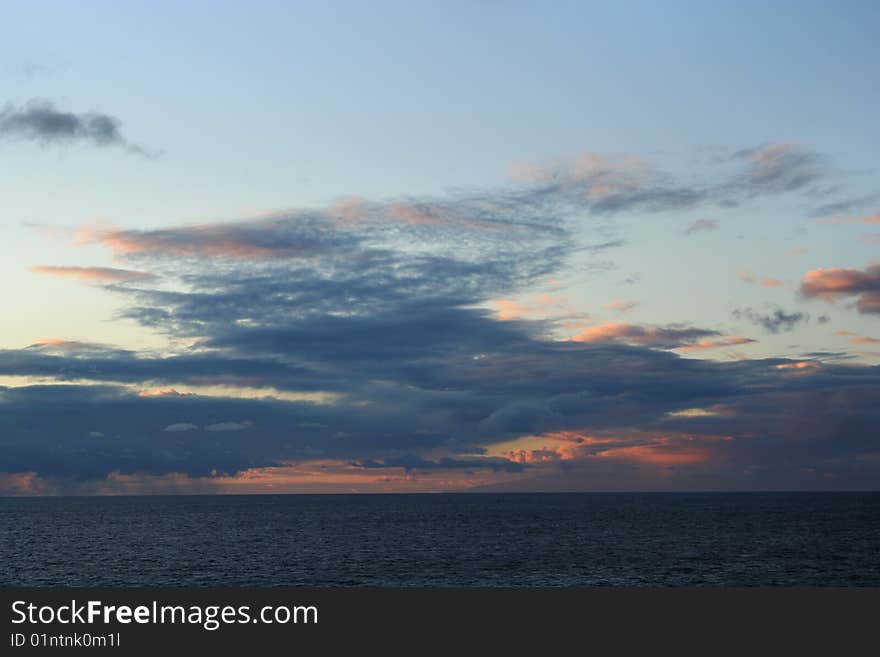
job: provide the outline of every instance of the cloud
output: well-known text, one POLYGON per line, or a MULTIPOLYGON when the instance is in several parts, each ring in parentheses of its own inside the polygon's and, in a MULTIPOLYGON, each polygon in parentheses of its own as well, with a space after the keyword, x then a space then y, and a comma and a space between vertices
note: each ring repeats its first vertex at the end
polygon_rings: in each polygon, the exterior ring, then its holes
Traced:
POLYGON ((861 335, 845 330, 835 331, 834 335, 848 338, 850 343, 857 344, 880 344, 880 339, 861 335))
POLYGON ((880 224, 880 211, 878 211, 874 214, 869 216, 847 217, 836 217, 820 220, 821 223, 842 224, 851 224, 855 223, 860 224, 880 224))
POLYGON ((515 472, 523 472, 523 466, 516 462, 503 458, 484 457, 465 459, 444 457, 436 460, 431 460, 409 455, 398 457, 389 457, 380 461, 366 460, 354 463, 355 467, 373 469, 402 468, 407 471, 442 469, 446 470, 453 469, 478 469, 487 468, 494 471, 515 472))
POLYGON ((737 277, 744 282, 749 283, 755 283, 755 277, 753 273, 749 270, 742 268, 738 268, 736 271, 737 277))
POLYGON ((588 328, 570 339, 575 342, 616 342, 626 344, 642 345, 663 348, 676 348, 688 345, 692 345, 702 338, 721 335, 718 331, 688 327, 661 327, 645 326, 622 323, 605 323, 588 328))
POLYGON ((738 278, 744 282, 751 284, 755 284, 756 282, 763 287, 771 289, 783 286, 784 282, 778 279, 771 277, 762 277, 758 278, 754 273, 747 269, 739 268, 736 271, 738 278))
POLYGON ((139 397, 171 397, 192 396, 193 393, 182 393, 173 388, 168 388, 164 389, 159 389, 143 390, 137 393, 139 397))
MULTIPOLYGON (((806 193, 829 175, 824 157, 817 153, 791 144, 772 144, 737 151, 719 161, 734 168, 711 169, 711 180, 682 180, 637 157, 627 156, 610 157, 588 152, 573 159, 540 164, 531 163, 514 165, 512 172, 515 178, 535 184, 534 191, 544 196, 550 195, 580 205, 594 214, 609 215, 624 212, 660 212, 691 209, 706 206, 733 207, 754 199, 798 192, 806 193)), ((692 225, 693 231, 713 229, 715 224, 710 220, 699 220, 692 225)))
POLYGON ((809 214, 815 217, 825 217, 864 210, 880 200, 880 193, 870 193, 865 195, 850 196, 826 203, 815 208, 809 214))
POLYGON ((351 204, 315 210, 293 210, 235 221, 139 230, 101 227, 81 231, 79 240, 108 246, 121 262, 158 276, 136 286, 104 281, 125 305, 121 315, 193 346, 163 355, 57 340, 0 352, 0 375, 22 383, 0 388, 0 462, 18 491, 264 490, 270 484, 277 490, 346 490, 363 481, 371 485, 460 487, 498 483, 588 489, 604 487, 744 488, 863 486, 879 480, 875 429, 880 418, 880 370, 830 354, 718 361, 687 356, 750 342, 749 338, 683 324, 656 326, 616 322, 585 327, 570 341, 555 337, 562 323, 549 319, 523 319, 522 307, 491 304, 516 299, 533 314, 557 310, 556 300, 522 295, 562 273, 584 244, 614 242, 603 224, 592 234, 589 215, 629 210, 659 211, 663 201, 698 195, 701 203, 743 202, 755 194, 779 193, 795 184, 771 169, 807 167, 781 154, 782 164, 763 165, 745 156, 726 160, 734 172, 706 182, 681 181, 640 162, 585 160, 578 169, 533 179, 524 187, 351 204), (419 215, 392 216, 395 203, 419 215), (804 467, 821 473, 804 480, 804 467))
POLYGON ((154 279, 155 275, 149 273, 116 268, 102 267, 56 266, 44 265, 31 267, 31 271, 35 273, 54 276, 74 278, 86 281, 121 283, 139 281, 146 281, 154 279))
POLYGON ((189 423, 174 423, 163 428, 162 431, 167 433, 184 432, 198 430, 199 426, 189 423))
POLYGON ((615 300, 608 303, 603 306, 604 308, 616 311, 621 314, 626 314, 638 306, 640 302, 636 301, 615 300))
POLYGON ((204 430, 211 432, 220 432, 241 431, 249 428, 254 424, 248 420, 240 422, 234 422, 230 421, 211 424, 206 426, 204 430))
POLYGON ((734 154, 733 158, 746 162, 747 166, 737 179, 730 183, 730 187, 745 196, 773 195, 800 190, 822 179, 826 174, 823 157, 817 153, 801 149, 791 144, 773 144, 765 146, 741 150, 734 154))
POLYGON ((716 340, 702 340, 689 344, 681 345, 678 349, 684 352, 701 351, 733 346, 737 346, 756 342, 756 340, 744 337, 737 336, 716 340))
POLYGON ((120 120, 107 114, 92 112, 78 114, 57 109, 51 102, 43 100, 32 100, 22 106, 8 104, 0 112, 0 137, 21 139, 47 145, 52 144, 81 142, 100 147, 115 146, 139 155, 152 156, 151 152, 138 145, 133 144, 122 136, 120 120))
POLYGON ((688 235, 688 236, 699 232, 713 231, 718 228, 718 222, 714 220, 702 219, 698 219, 690 224, 682 230, 683 234, 688 235))
POLYGON ((864 270, 841 268, 815 269, 807 272, 801 281, 800 290, 803 295, 810 298, 818 298, 826 301, 833 302, 839 299, 855 298, 858 311, 863 314, 880 314, 880 265, 870 265, 864 270))
POLYGON ((289 217, 267 218, 224 224, 212 224, 168 229, 146 230, 81 227, 77 232, 77 244, 97 243, 109 248, 116 255, 164 255, 182 257, 243 259, 248 260, 314 256, 355 245, 356 241, 353 237, 326 230, 325 221, 319 218, 293 215, 289 217))
POLYGON ((781 332, 790 332, 799 324, 809 322, 809 315, 801 312, 787 312, 777 305, 768 313, 762 313, 749 308, 735 309, 732 314, 736 319, 744 319, 761 327, 769 333, 777 334, 781 332))

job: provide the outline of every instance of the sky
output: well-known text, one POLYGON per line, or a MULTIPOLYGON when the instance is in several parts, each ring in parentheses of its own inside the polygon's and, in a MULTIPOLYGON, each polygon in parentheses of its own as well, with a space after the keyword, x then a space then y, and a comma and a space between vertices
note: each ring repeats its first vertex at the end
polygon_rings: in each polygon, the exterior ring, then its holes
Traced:
POLYGON ((877 490, 880 486, 880 180, 876 163, 880 8, 875 2, 472 2, 439 3, 5 2, 0 30, 0 276, 0 495, 199 493, 694 490, 877 490))

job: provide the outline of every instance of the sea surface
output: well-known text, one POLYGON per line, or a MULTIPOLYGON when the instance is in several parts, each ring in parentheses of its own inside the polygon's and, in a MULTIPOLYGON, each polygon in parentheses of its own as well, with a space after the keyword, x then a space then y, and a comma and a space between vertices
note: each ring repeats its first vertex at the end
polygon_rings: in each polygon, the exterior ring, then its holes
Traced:
POLYGON ((0 586, 582 586, 807 585, 880 586, 880 493, 699 494, 451 494, 405 495, 173 496, 81 498, 0 498, 0 586))

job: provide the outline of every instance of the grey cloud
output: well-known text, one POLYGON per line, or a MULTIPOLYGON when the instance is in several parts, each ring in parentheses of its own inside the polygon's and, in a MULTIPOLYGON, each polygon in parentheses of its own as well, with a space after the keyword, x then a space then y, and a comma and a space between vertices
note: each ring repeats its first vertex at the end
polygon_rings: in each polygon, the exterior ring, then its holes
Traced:
POLYGON ((246 420, 241 422, 228 421, 211 424, 205 427, 205 431, 212 432, 218 432, 241 431, 249 428, 254 424, 250 421, 246 420))
POLYGON ((766 146, 742 150, 735 153, 733 157, 746 163, 746 169, 728 184, 731 191, 749 197, 764 195, 772 195, 801 190, 823 179, 827 174, 825 158, 817 153, 797 148, 787 144, 775 144, 766 146))
POLYGON ((880 199, 880 193, 874 193, 842 197, 816 207, 810 211, 810 215, 814 217, 832 217, 873 207, 880 199))
POLYGON ((682 230, 683 234, 688 235, 688 236, 699 232, 714 231, 718 226, 718 222, 713 220, 703 219, 697 219, 682 230))
MULTIPOLYGON (((732 314, 736 319, 744 319, 761 327, 768 332, 776 334, 782 332, 790 332, 799 324, 810 322, 810 317, 807 313, 799 312, 787 312, 778 306, 765 313, 749 308, 735 309, 732 314)), ((820 323, 827 321, 820 318, 820 323)))
POLYGON ((48 100, 33 100, 22 106, 7 104, 0 112, 0 137, 15 138, 47 144, 82 142, 101 147, 112 146, 121 147, 133 153, 148 156, 153 155, 150 151, 127 140, 121 133, 121 120, 109 115, 95 112, 76 113, 59 110, 48 100))

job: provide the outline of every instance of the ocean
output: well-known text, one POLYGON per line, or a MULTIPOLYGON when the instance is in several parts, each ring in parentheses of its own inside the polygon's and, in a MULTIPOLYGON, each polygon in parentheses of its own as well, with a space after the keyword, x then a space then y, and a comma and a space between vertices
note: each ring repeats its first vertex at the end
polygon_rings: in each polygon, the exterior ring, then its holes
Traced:
POLYGON ((84 497, 62 498, 0 498, 0 586, 440 586, 491 587, 646 586, 880 586, 880 493, 591 494, 468 494, 84 497))

